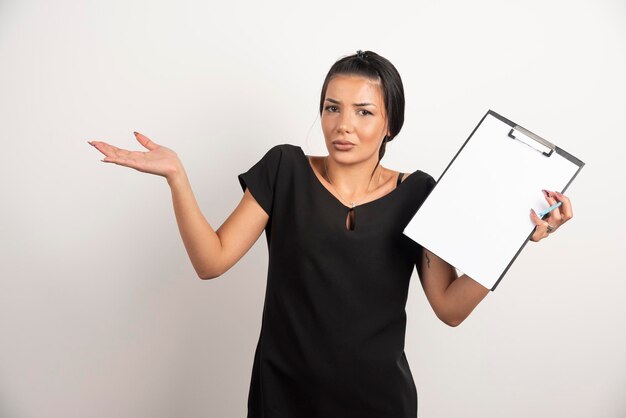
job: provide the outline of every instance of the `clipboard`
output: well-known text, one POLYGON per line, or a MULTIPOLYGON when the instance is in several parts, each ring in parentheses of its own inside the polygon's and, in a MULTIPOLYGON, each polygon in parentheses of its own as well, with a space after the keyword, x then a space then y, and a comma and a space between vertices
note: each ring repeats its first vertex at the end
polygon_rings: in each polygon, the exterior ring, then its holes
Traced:
POLYGON ((557 146, 489 109, 446 168, 430 193, 404 230, 404 234, 493 292, 533 234, 535 226, 530 217, 531 207, 538 213, 549 206, 542 193, 542 189, 564 192, 584 166, 583 162, 557 146))

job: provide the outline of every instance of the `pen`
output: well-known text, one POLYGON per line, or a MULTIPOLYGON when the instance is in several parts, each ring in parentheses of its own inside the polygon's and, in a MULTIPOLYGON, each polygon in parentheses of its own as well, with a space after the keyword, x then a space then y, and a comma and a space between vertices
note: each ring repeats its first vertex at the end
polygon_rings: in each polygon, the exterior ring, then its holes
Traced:
POLYGON ((557 203, 542 211, 538 214, 538 216, 541 220, 544 217, 553 210, 557 208, 562 205, 562 203, 561 201, 557 202, 557 203))

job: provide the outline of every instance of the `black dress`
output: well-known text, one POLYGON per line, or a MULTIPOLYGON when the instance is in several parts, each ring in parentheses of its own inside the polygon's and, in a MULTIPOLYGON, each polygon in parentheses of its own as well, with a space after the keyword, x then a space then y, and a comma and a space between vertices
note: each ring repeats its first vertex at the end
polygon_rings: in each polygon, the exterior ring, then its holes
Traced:
POLYGON ((254 357, 248 401, 248 418, 415 418, 417 414, 417 393, 404 350, 406 319, 405 307, 411 275, 422 248, 402 232, 436 182, 431 176, 419 170, 412 173, 391 192, 373 201, 354 207, 354 230, 346 228, 347 206, 342 203, 320 182, 302 149, 289 143, 273 146, 252 168, 238 176, 242 190, 248 188, 255 199, 270 216, 265 229, 269 252, 267 283, 260 335, 254 357))

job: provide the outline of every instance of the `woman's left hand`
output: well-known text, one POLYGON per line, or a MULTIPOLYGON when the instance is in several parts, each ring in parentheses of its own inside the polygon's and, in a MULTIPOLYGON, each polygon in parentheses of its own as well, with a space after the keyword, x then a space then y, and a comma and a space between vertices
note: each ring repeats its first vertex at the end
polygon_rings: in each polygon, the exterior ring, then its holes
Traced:
POLYGON ((555 231, 562 225, 573 217, 573 214, 570 200, 564 195, 558 192, 543 190, 544 195, 549 205, 552 206, 558 202, 562 202, 561 206, 553 210, 542 220, 532 208, 531 211, 531 219, 536 225, 535 230, 530 240, 536 242, 547 237, 547 236, 555 231))

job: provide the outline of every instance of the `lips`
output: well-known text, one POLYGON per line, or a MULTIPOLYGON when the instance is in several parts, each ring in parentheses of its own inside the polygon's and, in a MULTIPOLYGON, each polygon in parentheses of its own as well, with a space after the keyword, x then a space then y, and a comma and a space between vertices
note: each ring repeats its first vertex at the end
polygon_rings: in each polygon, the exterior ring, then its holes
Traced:
POLYGON ((356 145, 348 141, 336 140, 332 142, 332 144, 333 148, 338 151, 347 152, 354 149, 356 145))

